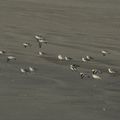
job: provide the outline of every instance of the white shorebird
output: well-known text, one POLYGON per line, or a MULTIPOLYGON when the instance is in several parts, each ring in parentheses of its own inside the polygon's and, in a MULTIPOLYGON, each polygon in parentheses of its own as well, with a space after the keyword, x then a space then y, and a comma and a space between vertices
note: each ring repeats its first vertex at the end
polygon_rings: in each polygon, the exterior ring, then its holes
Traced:
POLYGON ((85 73, 80 73, 81 79, 86 78, 84 77, 90 78, 90 76, 85 73))
POLYGON ((82 62, 87 62, 87 59, 83 57, 82 58, 82 62))
POLYGON ((43 38, 42 35, 35 35, 35 39, 36 39, 38 43, 38 39, 39 40, 43 38))
POLYGON ((38 39, 39 48, 41 48, 43 43, 46 44, 48 43, 48 41, 41 39, 39 41, 38 39))
POLYGON ((94 79, 101 80, 101 77, 96 74, 92 74, 92 76, 94 79))
POLYGON ((38 54, 39 56, 46 55, 46 53, 44 52, 39 51, 38 54))
POLYGON ((82 62, 86 62, 92 60, 93 58, 92 57, 87 55, 86 57, 82 57, 82 62))
POLYGON ((91 70, 93 74, 94 74, 101 73, 99 74, 103 73, 99 70, 97 69, 93 69, 91 70))
POLYGON ((0 50, 0 55, 2 55, 6 53, 6 51, 4 50, 0 50))
POLYGON ((20 71, 23 73, 29 72, 27 69, 21 68, 20 67, 20 71))
POLYGON ((107 54, 111 54, 107 51, 103 50, 101 52, 103 56, 106 56, 107 54))
POLYGON ((12 56, 8 56, 7 58, 7 62, 9 62, 11 60, 16 60, 16 57, 12 56))
POLYGON ((39 48, 41 48, 43 43, 46 44, 49 42, 45 40, 44 39, 41 35, 36 35, 35 38, 37 41, 39 45, 39 48))
POLYGON ((93 59, 93 57, 87 55, 86 58, 87 61, 89 61, 93 59))
POLYGON ((29 45, 30 48, 32 46, 31 43, 29 43, 25 42, 24 44, 23 42, 23 45, 26 49, 29 45))
POLYGON ((82 80, 86 75, 87 74, 81 73, 80 74, 82 80))
POLYGON ((28 68, 30 72, 34 72, 36 70, 34 68, 30 66, 29 68, 28 68))
POLYGON ((64 57, 63 56, 59 54, 58 57, 59 60, 64 60, 64 57))
POLYGON ((115 74, 116 72, 110 68, 108 68, 108 72, 111 74, 115 74))
POLYGON ((70 64, 70 69, 73 71, 79 70, 78 69, 80 66, 76 64, 72 64, 71 66, 70 64))
POLYGON ((69 61, 73 59, 70 57, 65 56, 64 59, 67 61, 69 61))

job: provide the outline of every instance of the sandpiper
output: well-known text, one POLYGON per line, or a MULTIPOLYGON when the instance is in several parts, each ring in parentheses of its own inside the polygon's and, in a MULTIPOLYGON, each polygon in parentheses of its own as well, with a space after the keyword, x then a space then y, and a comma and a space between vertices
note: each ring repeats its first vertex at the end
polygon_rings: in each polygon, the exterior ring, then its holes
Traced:
POLYGON ((49 43, 45 40, 42 39, 38 40, 39 48, 41 48, 43 43, 45 44, 49 43))
POLYGON ((73 59, 70 57, 65 56, 64 59, 67 61, 69 61, 73 59))
POLYGON ((40 35, 35 35, 35 39, 36 39, 38 43, 38 40, 42 39, 42 36, 40 35))
POLYGON ((2 55, 6 53, 6 51, 4 50, 0 50, 0 55, 2 55))
POLYGON ((20 68, 20 71, 23 73, 29 72, 28 69, 20 68))
POLYGON ((42 47, 42 43, 47 44, 49 42, 45 40, 44 39, 42 36, 43 35, 35 35, 35 39, 36 39, 39 45, 39 49, 40 48, 42 47))
POLYGON ((91 70, 93 74, 94 74, 101 73, 99 74, 103 73, 99 70, 97 69, 93 69, 91 70))
POLYGON ((29 45, 30 48, 32 46, 31 43, 29 43, 25 42, 24 44, 23 42, 23 45, 26 49, 29 45))
POLYGON ((111 54, 107 51, 103 50, 101 52, 103 56, 106 56, 107 54, 111 54))
POLYGON ((89 61, 93 59, 93 57, 87 55, 86 58, 87 61, 89 61))
POLYGON ((46 53, 44 52, 39 51, 38 54, 39 56, 46 55, 46 53))
POLYGON ((80 74, 82 80, 86 75, 87 74, 81 73, 80 74))
POLYGON ((82 57, 82 62, 87 62, 88 60, 86 58, 82 57))
POLYGON ((8 56, 7 58, 7 62, 9 62, 11 60, 16 60, 16 57, 12 56, 8 56))
POLYGON ((60 60, 64 60, 64 58, 60 53, 58 56, 59 61, 60 60))
POLYGON ((116 73, 113 69, 109 68, 108 67, 108 71, 111 75, 112 74, 116 73))
POLYGON ((92 76, 94 79, 101 80, 101 77, 96 74, 92 74, 92 76))
POLYGON ((79 70, 78 69, 80 66, 76 64, 72 64, 71 66, 70 64, 70 69, 73 71, 79 70))
POLYGON ((34 72, 36 70, 34 68, 30 66, 29 68, 28 68, 30 72, 34 72))

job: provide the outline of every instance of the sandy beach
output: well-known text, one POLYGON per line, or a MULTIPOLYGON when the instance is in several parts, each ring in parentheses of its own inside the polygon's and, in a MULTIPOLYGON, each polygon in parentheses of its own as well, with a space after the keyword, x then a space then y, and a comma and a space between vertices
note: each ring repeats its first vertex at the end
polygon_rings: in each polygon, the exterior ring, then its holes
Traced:
POLYGON ((53 0, 0 0, 0 50, 6 50, 6 55, 0 55, 0 120, 119 120, 120 118, 120 1, 118 0, 53 0), (89 78, 81 79, 79 72, 72 72, 69 67, 71 63, 80 65, 80 72, 85 72, 91 75, 91 69, 96 68, 104 72, 101 74, 102 80, 95 80, 91 77, 89 78), (39 48, 34 36, 38 34, 42 34, 49 43, 39 48), (27 67, 32 66, 36 68, 35 72, 24 74, 20 72, 20 67, 27 67), (58 61, 57 57, 59 53, 65 56, 69 56, 74 59, 71 61, 58 61), (93 56, 94 60, 83 64, 80 59, 87 55, 93 56), (12 55, 16 57, 16 61, 7 62, 6 60, 8 55, 12 55), (117 71, 116 75, 109 74, 107 70, 108 68, 112 68, 117 71), (22 44, 25 42, 29 42, 32 44, 31 48, 24 48, 22 44), (99 52, 102 50, 106 50, 111 53, 108 55, 104 56, 99 52), (38 51, 42 51, 46 53, 46 56, 38 56, 38 51))

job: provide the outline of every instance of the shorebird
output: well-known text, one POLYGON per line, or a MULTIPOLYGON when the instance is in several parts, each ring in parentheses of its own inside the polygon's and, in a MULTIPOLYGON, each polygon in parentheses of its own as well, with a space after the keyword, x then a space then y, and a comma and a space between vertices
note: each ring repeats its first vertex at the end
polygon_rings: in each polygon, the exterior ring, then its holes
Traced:
POLYGON ((6 51, 5 50, 1 50, 0 53, 0 55, 2 55, 6 53, 6 51))
POLYGON ((63 59, 62 55, 59 54, 58 57, 59 60, 64 60, 64 57, 63 59))
POLYGON ((46 53, 44 52, 39 51, 38 54, 39 56, 46 55, 46 53))
POLYGON ((81 79, 83 79, 85 77, 90 78, 90 76, 85 73, 80 73, 81 79))
POLYGON ((96 69, 93 69, 91 70, 93 74, 102 73, 101 71, 96 69))
POLYGON ((38 39, 39 40, 43 38, 41 35, 35 35, 35 39, 36 39, 38 43, 38 39))
POLYGON ((115 71, 110 68, 108 68, 108 72, 111 74, 117 73, 115 71))
POLYGON ((46 44, 49 42, 45 40, 44 39, 41 35, 35 35, 35 39, 36 39, 39 45, 39 48, 41 48, 43 43, 46 44))
POLYGON ((39 48, 41 48, 43 43, 45 44, 49 43, 45 40, 42 39, 38 40, 39 48))
POLYGON ((69 61, 73 59, 70 57, 65 56, 64 59, 67 61, 69 61))
POLYGON ((82 62, 87 62, 88 60, 86 58, 82 57, 82 62))
POLYGON ((87 74, 81 73, 80 74, 82 80, 86 75, 87 74))
POLYGON ((92 74, 92 76, 94 79, 101 80, 101 77, 96 74, 92 74))
POLYGON ((106 56, 107 54, 111 54, 107 51, 103 50, 101 52, 103 56, 106 56))
POLYGON ((23 45, 26 49, 29 45, 30 48, 32 46, 31 43, 29 43, 25 42, 24 44, 23 42, 23 45))
POLYGON ((36 70, 34 68, 30 66, 29 68, 28 68, 30 72, 34 72, 36 70))
POLYGON ((7 62, 9 62, 11 60, 16 60, 16 57, 12 56, 8 56, 7 58, 7 62))
POLYGON ((80 66, 76 64, 72 64, 71 66, 70 64, 70 68, 73 72, 74 71, 78 70, 78 66, 79 68, 80 66))
POLYGON ((87 55, 86 58, 87 61, 89 61, 93 59, 93 57, 87 55))
POLYGON ((23 73, 29 72, 28 69, 20 68, 20 71, 23 73))

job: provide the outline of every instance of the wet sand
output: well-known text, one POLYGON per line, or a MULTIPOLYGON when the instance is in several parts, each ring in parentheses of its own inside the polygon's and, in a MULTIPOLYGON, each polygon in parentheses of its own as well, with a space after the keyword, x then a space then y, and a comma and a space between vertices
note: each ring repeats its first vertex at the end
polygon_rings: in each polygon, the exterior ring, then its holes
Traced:
POLYGON ((4 49, 7 51, 6 55, 0 56, 0 119, 3 120, 74 120, 119 120, 120 118, 120 52, 120 0, 91 0, 93 1, 85 0, 49 0, 49 2, 46 0, 0 0, 0 50, 4 49), (93 80, 92 78, 80 80, 79 72, 73 72, 69 69, 69 65, 74 63, 79 64, 81 72, 86 72, 91 75, 91 68, 97 68, 103 71, 102 80, 93 80), (41 50, 39 48, 33 36, 40 33, 49 41, 48 45, 43 45, 41 50), (56 59, 58 54, 69 56, 75 58, 70 62, 60 62, 56 59), (22 74, 19 69, 28 66, 32 66, 36 68, 36 71, 30 74, 22 74), (95 58, 93 61, 86 63, 80 63, 81 57, 89 54, 95 58), (109 66, 118 71, 115 76, 108 74, 107 69, 109 66), (7 55, 13 55, 17 57, 17 61, 6 62, 7 55), (48 54, 44 57, 37 57, 37 51, 42 50, 48 54), (108 50, 111 54, 104 57, 99 53, 103 49, 108 50), (32 42, 32 47, 25 49, 22 45, 23 42, 32 42))

